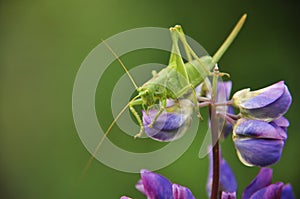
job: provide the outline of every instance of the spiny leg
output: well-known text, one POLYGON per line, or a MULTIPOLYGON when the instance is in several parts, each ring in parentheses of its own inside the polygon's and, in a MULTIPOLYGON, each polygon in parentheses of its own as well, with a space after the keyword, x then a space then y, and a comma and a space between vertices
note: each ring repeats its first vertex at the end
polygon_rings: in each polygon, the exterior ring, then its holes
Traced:
POLYGON ((139 133, 134 136, 134 138, 141 137, 143 132, 144 132, 144 127, 141 119, 139 115, 136 110, 135 110, 133 106, 137 105, 141 105, 142 103, 142 99, 138 99, 133 101, 129 104, 129 108, 132 114, 133 114, 137 121, 140 127, 140 129, 139 133))
POLYGON ((166 107, 166 99, 163 99, 162 101, 162 105, 161 105, 159 110, 157 114, 156 114, 154 118, 148 126, 150 128, 152 128, 154 123, 156 122, 158 118, 162 113, 165 109, 166 107))
MULTIPOLYGON (((183 95, 191 89, 193 93, 193 102, 196 106, 197 102, 197 97, 194 86, 190 83, 190 80, 187 71, 186 67, 181 56, 180 51, 178 45, 178 39, 184 40, 186 42, 183 42, 186 53, 188 57, 189 61, 191 61, 192 54, 190 50, 189 51, 190 48, 185 39, 184 34, 180 26, 176 25, 174 28, 170 28, 173 43, 171 56, 170 59, 170 64, 175 64, 175 68, 184 78, 182 93, 179 94, 179 96, 183 95), (181 32, 179 30, 180 28, 181 32)), ((199 108, 195 108, 198 118, 202 119, 199 108)))
POLYGON ((175 28, 178 33, 179 38, 183 44, 186 51, 189 51, 187 52, 186 53, 191 55, 200 65, 204 70, 205 71, 209 74, 211 73, 206 66, 202 63, 200 59, 187 42, 182 28, 180 25, 176 25, 175 28))
POLYGON ((187 43, 186 38, 183 31, 182 27, 180 25, 176 25, 175 27, 176 31, 180 31, 177 33, 180 34, 184 35, 182 36, 179 35, 180 39, 186 41, 181 43, 185 44, 183 46, 185 50, 185 52, 187 56, 188 61, 191 62, 192 60, 192 55, 187 44, 186 46, 185 43, 187 43))

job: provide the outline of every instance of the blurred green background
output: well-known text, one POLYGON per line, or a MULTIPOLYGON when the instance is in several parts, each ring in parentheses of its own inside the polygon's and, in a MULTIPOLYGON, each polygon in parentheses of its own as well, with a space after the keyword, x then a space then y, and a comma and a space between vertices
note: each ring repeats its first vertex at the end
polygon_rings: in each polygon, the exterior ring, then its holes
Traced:
MULTIPOLYGON (((81 63, 90 51, 100 43, 100 38, 107 38, 118 33, 132 28, 152 26, 167 28, 176 24, 181 24, 187 34, 202 44, 209 53, 213 54, 242 14, 248 12, 248 20, 237 39, 220 62, 220 66, 223 71, 230 72, 234 91, 247 87, 256 89, 284 79, 293 96, 293 103, 286 117, 292 122, 288 132, 289 136, 280 162, 273 166, 274 172, 274 181, 281 181, 293 183, 295 193, 300 197, 300 174, 299 143, 300 139, 299 106, 299 82, 300 18, 299 7, 296 1, 253 1, 248 0, 206 1, 120 1, 47 0, 34 0, 14 1, 2 0, 0 8, 0 62, 1 66, 0 81, 0 198, 16 199, 41 198, 105 198, 109 199, 118 198, 123 194, 137 198, 145 198, 133 188, 140 175, 120 172, 109 168, 96 161, 92 162, 91 166, 84 178, 77 184, 77 180, 90 155, 81 142, 75 128, 72 115, 72 89, 74 80, 81 63)), ((197 198, 206 198, 205 187, 207 175, 207 158, 199 160, 198 153, 202 137, 200 131, 191 147, 183 156, 171 165, 158 171, 175 182, 189 187, 197 198)), ((104 85, 97 91, 97 111, 108 116, 99 120, 102 125, 106 128, 113 119, 109 109, 111 92, 115 82, 124 72, 116 62, 107 72, 108 78, 104 79, 104 85)), ((224 155, 234 171, 239 184, 238 195, 258 172, 258 168, 249 168, 241 164, 237 158, 232 142, 230 138, 222 144, 224 155)), ((122 147, 137 151, 150 150, 154 147, 161 147, 160 143, 142 140, 134 140, 125 135, 115 126, 110 137, 114 142, 122 147)), ((135 65, 152 62, 168 63, 168 53, 148 50, 129 54, 122 59, 129 68, 135 65)), ((206 122, 201 123, 205 129, 206 122)))

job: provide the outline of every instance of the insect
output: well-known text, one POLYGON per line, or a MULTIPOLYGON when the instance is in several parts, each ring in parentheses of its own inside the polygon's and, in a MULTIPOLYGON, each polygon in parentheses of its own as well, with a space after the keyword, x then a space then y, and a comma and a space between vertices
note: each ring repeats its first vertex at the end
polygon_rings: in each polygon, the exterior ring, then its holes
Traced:
POLYGON ((146 112, 154 106, 159 104, 159 109, 151 122, 146 126, 151 129, 159 117, 167 107, 167 100, 172 100, 176 101, 176 99, 189 97, 194 103, 194 108, 197 113, 200 114, 197 104, 197 96, 194 88, 204 81, 206 77, 212 74, 211 70, 217 63, 235 38, 245 22, 246 14, 241 17, 241 18, 225 41, 213 56, 204 56, 199 58, 190 46, 187 41, 181 26, 177 25, 174 27, 170 28, 170 30, 172 41, 172 50, 168 66, 160 71, 153 73, 153 77, 141 86, 139 88, 133 80, 133 79, 123 63, 118 56, 104 40, 103 42, 116 58, 124 69, 135 87, 138 93, 120 112, 108 128, 96 147, 86 165, 82 173, 81 177, 84 175, 99 149, 101 145, 113 126, 124 111, 128 108, 136 119, 140 127, 140 131, 135 137, 141 136, 144 131, 144 126, 141 118, 135 108, 135 106, 141 106, 146 112), (180 51, 178 43, 179 41, 183 44, 187 57, 187 63, 184 63, 180 51))

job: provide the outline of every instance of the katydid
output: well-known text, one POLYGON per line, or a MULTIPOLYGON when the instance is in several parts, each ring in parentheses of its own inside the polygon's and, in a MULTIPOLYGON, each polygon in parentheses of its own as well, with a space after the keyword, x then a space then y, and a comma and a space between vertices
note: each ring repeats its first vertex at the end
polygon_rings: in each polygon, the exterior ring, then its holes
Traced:
POLYGON ((113 126, 124 111, 129 108, 133 115, 136 119, 140 127, 140 132, 134 137, 139 137, 144 131, 144 126, 142 120, 134 107, 138 105, 142 107, 146 112, 153 106, 159 104, 160 108, 153 120, 147 127, 151 128, 159 116, 166 108, 168 99, 175 100, 186 97, 184 96, 191 96, 191 99, 194 103, 195 109, 199 114, 199 109, 197 105, 197 97, 194 88, 204 81, 208 76, 212 74, 212 69, 218 62, 227 49, 236 37, 245 22, 246 14, 244 14, 238 22, 230 34, 221 46, 213 56, 204 56, 199 58, 187 42, 182 28, 178 24, 174 27, 170 28, 170 30, 172 41, 172 50, 168 66, 157 73, 153 73, 153 77, 141 86, 138 88, 130 74, 123 63, 116 54, 104 40, 103 42, 114 55, 126 72, 133 83, 138 93, 121 111, 110 125, 96 147, 92 154, 83 171, 82 176, 83 176, 99 149, 101 145, 113 126), (184 63, 180 51, 178 43, 181 40, 188 59, 188 63, 184 63))

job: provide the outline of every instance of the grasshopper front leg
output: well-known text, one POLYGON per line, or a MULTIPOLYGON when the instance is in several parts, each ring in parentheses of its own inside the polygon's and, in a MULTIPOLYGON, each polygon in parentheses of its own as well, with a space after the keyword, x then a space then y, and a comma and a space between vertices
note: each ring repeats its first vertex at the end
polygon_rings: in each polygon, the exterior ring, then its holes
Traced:
POLYGON ((154 123, 156 122, 158 118, 162 113, 165 109, 167 104, 166 99, 163 99, 162 101, 162 105, 159 110, 158 113, 157 113, 152 121, 148 126, 150 128, 152 128, 154 123))
POLYGON ((130 101, 129 108, 130 110, 132 114, 133 114, 137 121, 140 127, 140 129, 139 133, 134 136, 134 138, 141 137, 143 132, 144 132, 144 127, 141 119, 139 115, 136 110, 135 110, 133 106, 138 105, 142 105, 143 103, 142 99, 137 99, 135 100, 131 102, 130 101))

